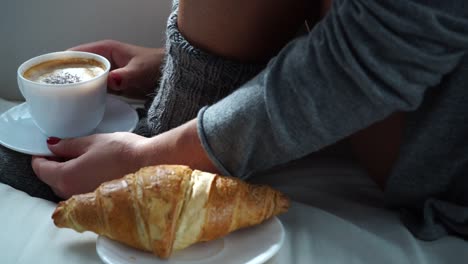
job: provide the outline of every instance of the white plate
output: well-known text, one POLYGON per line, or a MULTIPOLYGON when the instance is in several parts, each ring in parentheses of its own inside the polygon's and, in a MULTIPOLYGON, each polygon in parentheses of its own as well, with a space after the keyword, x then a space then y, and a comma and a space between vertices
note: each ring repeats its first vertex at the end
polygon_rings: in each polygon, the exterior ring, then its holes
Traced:
MULTIPOLYGON (((30 114, 27 103, 23 103, 8 110, 0 116, 0 144, 6 147, 19 152, 32 155, 45 156, 53 156, 47 146, 46 142, 47 138, 34 123, 30 114)), ((108 95, 105 113, 103 119, 96 129, 95 133, 102 133, 121 132, 126 131, 131 132, 136 126, 138 122, 138 116, 135 110, 130 105, 114 96, 108 95)))
POLYGON ((174 253, 169 259, 165 260, 159 258, 155 255, 132 248, 115 241, 99 236, 97 241, 96 248, 98 254, 104 263, 111 264, 130 264, 128 263, 149 264, 218 264, 258 264, 266 262, 276 254, 282 245, 284 238, 284 230, 280 221, 275 217, 265 222, 256 226, 234 232, 223 238, 213 241, 203 243, 199 243, 180 251, 174 253))

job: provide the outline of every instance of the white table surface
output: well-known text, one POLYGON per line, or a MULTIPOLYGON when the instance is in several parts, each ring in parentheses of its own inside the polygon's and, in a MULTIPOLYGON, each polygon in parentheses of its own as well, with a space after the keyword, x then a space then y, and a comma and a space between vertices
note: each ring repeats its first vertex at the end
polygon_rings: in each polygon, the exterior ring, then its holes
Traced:
MULTIPOLYGON (((305 159, 257 178, 256 182, 268 183, 289 195, 294 201, 289 211, 280 217, 286 231, 285 243, 277 255, 267 263, 420 263, 468 263, 468 242, 454 237, 448 237, 432 242, 425 242, 415 239, 400 222, 397 214, 383 207, 383 194, 369 178, 358 168, 349 162, 326 159, 305 159)), ((51 217, 56 204, 31 197, 6 185, 0 184, 0 259, 0 263, 101 263, 95 249, 96 235, 88 232, 80 234, 68 229, 59 229, 54 226, 51 217)), ((5 103, 0 103, 0 110, 7 108, 5 103)))

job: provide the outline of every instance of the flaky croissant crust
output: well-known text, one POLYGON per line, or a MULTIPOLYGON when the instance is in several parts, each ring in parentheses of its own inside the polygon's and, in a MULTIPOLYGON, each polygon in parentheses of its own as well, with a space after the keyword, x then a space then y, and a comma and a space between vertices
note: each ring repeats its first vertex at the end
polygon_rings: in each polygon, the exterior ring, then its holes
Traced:
POLYGON ((91 231, 121 242, 133 247, 152 252, 163 258, 169 257, 174 250, 180 250, 198 242, 214 240, 238 229, 258 224, 278 214, 285 212, 289 206, 289 199, 279 192, 267 186, 249 184, 236 178, 217 175, 196 170, 191 170, 188 166, 174 165, 161 165, 143 168, 122 178, 104 183, 92 193, 77 195, 64 202, 59 203, 52 217, 57 227, 69 227, 79 232, 91 231))

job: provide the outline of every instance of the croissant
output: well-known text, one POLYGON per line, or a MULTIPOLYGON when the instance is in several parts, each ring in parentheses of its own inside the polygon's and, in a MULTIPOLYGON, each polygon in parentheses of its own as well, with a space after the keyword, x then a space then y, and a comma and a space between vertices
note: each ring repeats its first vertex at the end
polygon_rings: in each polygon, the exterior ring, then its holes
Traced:
POLYGON ((222 176, 191 169, 185 166, 173 165, 161 165, 143 168, 122 178, 104 183, 92 193, 77 195, 59 203, 52 216, 56 226, 71 228, 79 232, 90 231, 139 249, 152 252, 162 258, 168 258, 173 252, 187 247, 198 242, 214 240, 238 229, 258 224, 278 214, 285 212, 289 206, 289 199, 281 193, 267 186, 249 184, 236 178, 222 176))

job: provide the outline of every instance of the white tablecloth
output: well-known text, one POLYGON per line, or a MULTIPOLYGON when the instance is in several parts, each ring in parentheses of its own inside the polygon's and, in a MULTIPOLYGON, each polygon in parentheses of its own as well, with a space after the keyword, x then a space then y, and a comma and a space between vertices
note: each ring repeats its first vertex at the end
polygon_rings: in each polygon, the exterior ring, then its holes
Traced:
MULTIPOLYGON (((332 159, 305 159, 256 178, 255 182, 267 183, 283 191, 294 200, 289 212, 280 217, 286 231, 285 243, 279 252, 268 263, 402 263, 468 263, 468 242, 454 237, 447 237, 434 242, 425 242, 415 239, 400 222, 397 214, 383 207, 383 194, 371 180, 358 168, 349 162, 332 159)), ((0 183, 0 263, 101 263, 95 249, 96 235, 88 232, 80 234, 68 229, 59 229, 54 226, 51 217, 55 204, 31 197, 0 183)), ((0 110, 8 108, 5 103, 0 102, 0 110)))

